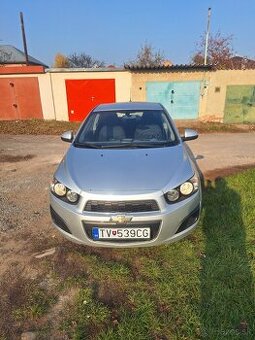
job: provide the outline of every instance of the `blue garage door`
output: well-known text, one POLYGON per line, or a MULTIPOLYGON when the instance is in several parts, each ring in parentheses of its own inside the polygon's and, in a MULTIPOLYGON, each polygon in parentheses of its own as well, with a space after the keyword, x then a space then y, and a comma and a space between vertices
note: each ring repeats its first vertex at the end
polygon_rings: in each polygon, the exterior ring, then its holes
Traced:
POLYGON ((199 112, 200 86, 200 81, 190 81, 185 82, 146 82, 146 89, 147 101, 152 102, 159 102, 164 105, 174 119, 197 119, 199 112))

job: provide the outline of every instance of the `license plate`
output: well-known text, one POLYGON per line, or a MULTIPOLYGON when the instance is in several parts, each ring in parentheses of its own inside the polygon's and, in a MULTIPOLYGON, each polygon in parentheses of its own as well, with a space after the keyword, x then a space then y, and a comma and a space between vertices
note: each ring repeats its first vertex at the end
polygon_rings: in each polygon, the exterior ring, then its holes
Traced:
POLYGON ((92 230, 92 236, 94 240, 109 239, 150 239, 151 233, 151 232, 150 228, 138 228, 140 227, 134 228, 104 228, 94 227, 92 230))

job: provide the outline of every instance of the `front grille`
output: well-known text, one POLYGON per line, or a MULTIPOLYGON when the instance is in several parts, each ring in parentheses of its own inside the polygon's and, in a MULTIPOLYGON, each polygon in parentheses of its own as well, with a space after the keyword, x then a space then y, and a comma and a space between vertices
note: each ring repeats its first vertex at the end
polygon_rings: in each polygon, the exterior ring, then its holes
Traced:
POLYGON ((88 200, 84 209, 86 211, 96 212, 115 213, 127 213, 142 212, 159 211, 159 207, 156 201, 154 200, 121 201, 107 201, 89 200, 89 202, 88 200))
POLYGON ((139 222, 132 222, 125 224, 117 224, 117 225, 113 223, 103 223, 87 222, 83 221, 83 224, 84 230, 86 234, 89 239, 93 240, 92 233, 92 231, 93 227, 112 228, 142 228, 146 227, 151 229, 151 238, 149 239, 144 240, 140 239, 104 239, 96 240, 96 242, 109 242, 124 243, 133 242, 150 241, 156 238, 159 232, 160 224, 161 226, 161 221, 139 222))

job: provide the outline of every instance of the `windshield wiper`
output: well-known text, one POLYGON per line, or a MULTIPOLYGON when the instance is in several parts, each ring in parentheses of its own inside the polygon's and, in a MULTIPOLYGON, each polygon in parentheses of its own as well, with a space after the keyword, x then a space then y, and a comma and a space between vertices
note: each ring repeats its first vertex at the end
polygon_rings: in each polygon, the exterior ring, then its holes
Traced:
POLYGON ((115 149, 126 148, 153 148, 163 146, 169 146, 176 145, 176 141, 158 141, 154 142, 135 142, 121 143, 105 144, 87 143, 89 142, 81 143, 74 143, 74 146, 84 148, 106 149, 112 149, 117 148, 115 149))
POLYGON ((124 148, 129 147, 133 144, 131 143, 122 143, 118 144, 112 144, 106 145, 108 144, 101 145, 102 150, 103 149, 112 148, 124 148))
POLYGON ((87 142, 83 143, 74 143, 74 146, 78 147, 87 148, 94 148, 99 149, 103 146, 101 144, 97 145, 99 144, 90 143, 87 142))
POLYGON ((125 143, 117 144, 101 145, 101 148, 105 149, 110 148, 152 148, 160 146, 171 146, 176 144, 175 142, 171 141, 160 141, 156 142, 137 142, 125 143))

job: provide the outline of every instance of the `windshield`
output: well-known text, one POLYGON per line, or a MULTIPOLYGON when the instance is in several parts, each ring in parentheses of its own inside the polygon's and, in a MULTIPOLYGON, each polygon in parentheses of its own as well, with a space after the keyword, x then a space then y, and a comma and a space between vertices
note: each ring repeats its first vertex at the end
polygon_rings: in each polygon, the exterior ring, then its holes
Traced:
POLYGON ((89 116, 80 130, 75 140, 74 146, 97 148, 117 148, 148 147, 158 147, 174 145, 178 142, 170 121, 166 113, 162 110, 158 110, 154 111, 150 110, 138 111, 122 110, 124 111, 116 111, 92 112, 89 116))

